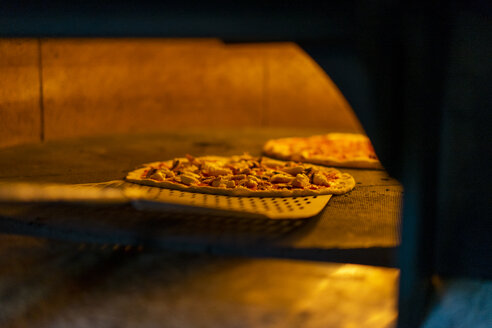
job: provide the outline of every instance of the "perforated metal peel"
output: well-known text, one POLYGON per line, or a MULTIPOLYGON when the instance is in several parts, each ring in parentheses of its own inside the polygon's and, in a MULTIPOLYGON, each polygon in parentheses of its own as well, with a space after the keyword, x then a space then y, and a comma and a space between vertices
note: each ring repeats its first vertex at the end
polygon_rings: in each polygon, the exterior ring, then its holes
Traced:
POLYGON ((137 209, 163 209, 170 208, 170 205, 192 206, 194 210, 205 209, 239 213, 243 213, 275 219, 297 219, 310 217, 316 215, 325 207, 331 196, 331 195, 299 197, 240 197, 206 194, 185 192, 176 190, 165 189, 143 186, 139 186, 126 187, 130 197, 135 199, 133 203, 137 209))
POLYGON ((120 180, 108 182, 72 185, 32 184, 6 185, 3 189, 0 184, 0 200, 10 201, 39 202, 71 202, 120 204, 129 202, 136 208, 142 210, 155 210, 181 212, 196 212, 216 215, 223 214, 234 214, 275 219, 298 219, 311 217, 319 213, 326 206, 332 195, 297 197, 240 197, 187 192, 176 190, 166 189, 130 183, 120 180))
POLYGON ((194 193, 146 186, 129 183, 122 183, 125 190, 125 195, 133 200, 133 204, 137 209, 164 210, 173 207, 174 210, 184 210, 188 211, 209 210, 246 214, 274 219, 298 219, 311 217, 319 213, 326 206, 332 195, 297 197, 242 197, 194 193), (182 208, 176 208, 177 205, 182 208))

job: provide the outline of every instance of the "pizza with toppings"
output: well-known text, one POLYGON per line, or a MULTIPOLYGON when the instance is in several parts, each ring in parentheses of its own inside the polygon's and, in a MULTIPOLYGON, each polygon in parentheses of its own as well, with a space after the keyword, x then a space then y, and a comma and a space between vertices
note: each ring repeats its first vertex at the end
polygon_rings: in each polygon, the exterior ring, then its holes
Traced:
POLYGON ((269 156, 286 160, 291 160, 331 166, 362 168, 382 168, 381 164, 378 159, 369 138, 361 134, 337 133, 330 133, 323 135, 318 135, 307 137, 294 137, 269 140, 264 146, 263 150, 266 155, 269 156))
POLYGON ((336 169, 290 161, 286 162, 263 157, 255 157, 245 154, 240 156, 222 157, 214 156, 194 157, 189 155, 171 160, 144 164, 142 168, 132 171, 127 175, 126 180, 133 183, 186 191, 236 196, 260 196, 271 197, 302 196, 345 193, 353 189, 355 185, 353 177, 346 173, 342 173, 336 169))

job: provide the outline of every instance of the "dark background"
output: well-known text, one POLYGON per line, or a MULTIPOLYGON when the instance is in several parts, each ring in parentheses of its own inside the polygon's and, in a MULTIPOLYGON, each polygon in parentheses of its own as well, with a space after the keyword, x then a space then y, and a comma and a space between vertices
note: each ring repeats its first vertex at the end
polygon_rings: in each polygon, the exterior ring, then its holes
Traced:
POLYGON ((418 318, 417 304, 422 304, 429 289, 430 275, 437 273, 445 277, 469 277, 492 278, 491 240, 492 224, 490 220, 490 152, 491 60, 491 5, 486 1, 432 1, 425 4, 384 1, 343 1, 336 5, 321 2, 267 1, 263 3, 210 1, 206 2, 84 2, 80 4, 19 2, 2 3, 0 9, 0 34, 5 37, 33 36, 44 37, 82 36, 87 37, 218 37, 227 42, 235 42, 288 40, 298 42, 325 70, 345 95, 364 126, 388 172, 402 182, 405 189, 402 240, 399 254, 401 271, 400 298, 400 322, 412 321, 405 310, 413 308, 418 318))

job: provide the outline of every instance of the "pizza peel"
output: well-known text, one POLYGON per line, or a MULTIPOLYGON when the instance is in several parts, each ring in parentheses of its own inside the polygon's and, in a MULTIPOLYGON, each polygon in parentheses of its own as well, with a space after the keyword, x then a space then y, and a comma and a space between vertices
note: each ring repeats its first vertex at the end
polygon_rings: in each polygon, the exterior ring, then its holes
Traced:
POLYGON ((35 203, 39 202, 58 203, 80 203, 89 205, 114 204, 122 204, 129 203, 138 210, 145 210, 170 212, 227 215, 232 214, 251 217, 274 219, 305 219, 316 215, 326 206, 332 195, 296 197, 246 197, 230 196, 196 193, 139 185, 119 180, 100 183, 70 185, 62 184, 0 183, 0 202, 24 202, 35 203))

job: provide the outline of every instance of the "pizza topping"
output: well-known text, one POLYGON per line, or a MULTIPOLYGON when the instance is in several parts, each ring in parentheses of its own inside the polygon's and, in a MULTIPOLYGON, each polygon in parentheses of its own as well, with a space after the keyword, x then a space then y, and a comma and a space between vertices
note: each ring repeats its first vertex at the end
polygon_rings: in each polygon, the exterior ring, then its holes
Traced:
POLYGON ((186 171, 196 173, 194 174, 198 174, 200 173, 200 169, 195 165, 193 164, 186 166, 186 171))
POLYGON ((316 185, 324 186, 328 186, 330 185, 328 181, 328 180, 324 174, 320 173, 314 173, 313 178, 313 183, 316 185))
POLYGON ((161 169, 159 170, 164 174, 166 178, 171 178, 175 176, 174 172, 166 168, 161 169))
POLYGON ((157 170, 149 177, 152 179, 159 181, 163 181, 165 178, 165 176, 163 176, 162 172, 157 170))
POLYGON ((190 172, 183 173, 185 174, 180 175, 180 181, 186 185, 197 184, 199 181, 197 176, 190 172))
POLYGON ((245 174, 251 174, 252 172, 252 170, 248 167, 246 168, 245 168, 239 171, 241 172, 238 173, 245 174))
POLYGON ((263 160, 261 163, 262 166, 272 169, 277 169, 279 166, 279 162, 274 160, 263 160))
POLYGON ((243 184, 248 188, 255 188, 259 185, 258 184, 256 181, 252 180, 248 180, 243 184))
POLYGON ((144 173, 145 177, 149 178, 158 170, 155 168, 149 168, 148 170, 144 171, 144 173))
POLYGON ((287 173, 293 176, 298 176, 296 175, 301 173, 306 169, 302 166, 295 166, 293 167, 288 167, 283 169, 282 171, 287 173))
POLYGON ((202 173, 213 176, 217 176, 228 175, 232 173, 231 169, 221 167, 214 163, 210 163, 206 162, 201 165, 201 167, 202 173))
MULTIPOLYGON (((254 192, 258 191, 291 192, 298 192, 304 190, 308 192, 329 189, 330 193, 340 193, 352 189, 354 184, 352 176, 346 175, 345 179, 349 179, 348 186, 343 183, 338 183, 337 179, 343 176, 338 170, 293 162, 284 162, 267 158, 257 158, 247 155, 227 157, 200 157, 186 156, 186 158, 178 158, 171 161, 151 163, 140 172, 140 180, 153 181, 157 184, 166 182, 166 186, 184 188, 190 187, 197 188, 213 188, 239 190, 254 192), (343 186, 343 189, 336 189, 337 186, 343 186)), ((211 189, 202 189, 206 192, 212 192, 211 189)))
POLYGON ((216 187, 218 187, 225 186, 224 181, 222 177, 219 177, 215 178, 215 179, 211 181, 211 186, 216 187))
POLYGON ((292 184, 294 187, 298 187, 300 188, 308 186, 310 183, 310 179, 304 174, 297 174, 293 181, 292 180, 292 184))
POLYGON ((289 176, 282 174, 276 174, 272 176, 270 180, 273 183, 287 183, 292 181, 294 179, 290 176, 289 176))
POLYGON ((181 161, 179 159, 175 159, 177 160, 174 160, 172 165, 171 170, 178 170, 181 164, 181 161))

